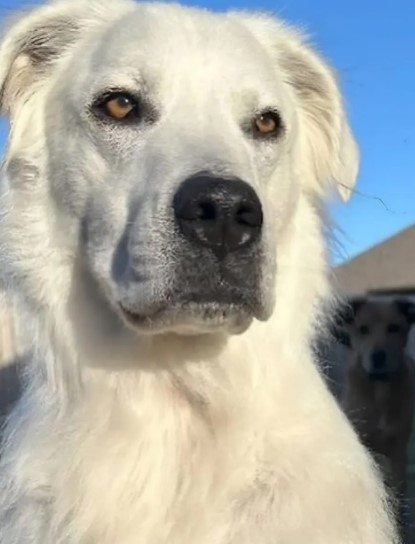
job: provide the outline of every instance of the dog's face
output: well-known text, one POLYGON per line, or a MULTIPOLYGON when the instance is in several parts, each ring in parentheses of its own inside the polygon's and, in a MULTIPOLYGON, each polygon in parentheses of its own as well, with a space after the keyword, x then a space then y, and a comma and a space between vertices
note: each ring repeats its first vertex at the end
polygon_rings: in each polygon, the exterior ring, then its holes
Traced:
POLYGON ((305 46, 295 32, 274 21, 241 14, 214 14, 172 5, 139 5, 121 0, 97 2, 62 1, 36 11, 13 28, 0 51, 0 81, 3 85, 3 108, 9 112, 13 124, 6 164, 12 202, 28 195, 28 177, 35 197, 25 204, 49 220, 54 240, 46 240, 60 253, 59 268, 67 273, 76 266, 95 283, 112 310, 130 327, 143 331, 205 331, 221 329, 233 332, 244 330, 253 318, 267 319, 273 310, 275 281, 278 268, 278 246, 301 195, 313 198, 332 180, 347 190, 353 184, 358 160, 333 76, 323 62, 305 46))
POLYGON ((372 378, 385 378, 399 371, 401 366, 404 362, 404 354, 411 325, 415 322, 415 306, 407 301, 385 302, 373 302, 358 300, 352 303, 351 312, 345 321, 345 331, 350 348, 356 356, 353 360, 372 378))

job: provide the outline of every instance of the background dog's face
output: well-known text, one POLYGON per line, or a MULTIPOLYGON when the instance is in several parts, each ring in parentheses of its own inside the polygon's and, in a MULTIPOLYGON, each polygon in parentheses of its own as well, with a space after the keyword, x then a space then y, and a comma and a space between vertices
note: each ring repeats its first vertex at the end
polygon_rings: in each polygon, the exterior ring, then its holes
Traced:
POLYGON ((415 305, 405 301, 389 302, 373 302, 361 300, 356 300, 351 305, 351 310, 344 322, 344 331, 348 345, 355 355, 353 359, 354 363, 360 365, 369 376, 382 378, 396 373, 404 362, 404 354, 411 325, 415 322, 415 305))
MULTIPOLYGON (((18 220, 32 222, 44 233, 58 278, 73 278, 74 270, 93 282, 114 311, 131 327, 151 331, 244 330, 253 318, 267 319, 272 312, 278 248, 301 194, 309 198, 322 192, 327 182, 337 181, 343 193, 353 184, 358 160, 334 79, 324 62, 309 50, 295 32, 272 20, 239 14, 216 14, 170 5, 138 5, 120 0, 87 3, 81 0, 58 2, 35 11, 11 30, 0 51, 0 81, 3 91, 3 108, 10 114, 13 124, 6 166, 11 208, 26 206, 32 209, 18 220)), ((15 278, 29 262, 30 247, 12 257, 15 278)), ((38 297, 48 298, 45 275, 38 297)), ((10 231, 21 228, 15 223, 7 225, 10 231)))

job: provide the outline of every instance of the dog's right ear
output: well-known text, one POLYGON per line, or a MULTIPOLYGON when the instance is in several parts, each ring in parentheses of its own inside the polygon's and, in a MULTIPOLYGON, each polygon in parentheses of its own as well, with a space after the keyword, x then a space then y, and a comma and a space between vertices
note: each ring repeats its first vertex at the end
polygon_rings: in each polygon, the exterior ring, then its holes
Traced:
POLYGON ((349 306, 344 304, 337 308, 334 315, 333 315, 330 327, 330 333, 333 339, 338 343, 347 347, 350 347, 350 338, 347 325, 350 319, 351 311, 349 306))
POLYGON ((348 330, 346 318, 347 319, 347 315, 345 320, 345 307, 338 309, 332 320, 330 328, 330 333, 333 339, 338 343, 347 347, 350 347, 350 336, 348 330))
POLYGON ((53 69, 57 62, 77 40, 83 27, 90 21, 94 20, 94 12, 97 5, 96 0, 59 0, 41 6, 24 13, 7 29, 0 44, 0 109, 1 113, 11 114, 21 101, 28 99, 42 84, 53 69))
POLYGON ((0 46, 0 101, 1 111, 8 114, 13 110, 14 106, 24 99, 40 85, 58 57, 64 54, 66 49, 76 40, 79 32, 79 24, 76 19, 73 7, 67 2, 42 6, 22 15, 6 32, 0 46))
POLYGON ((344 307, 342 311, 342 316, 344 323, 348 324, 348 325, 352 324, 358 311, 363 305, 365 302, 364 298, 359 297, 355 298, 349 300, 344 307))
POLYGON ((350 340, 349 327, 354 321, 356 314, 359 309, 365 302, 365 298, 353 298, 338 308, 332 323, 331 333, 337 342, 347 347, 350 347, 350 340))
POLYGON ((351 346, 350 336, 348 332, 344 327, 336 326, 332 328, 332 335, 335 340, 337 343, 350 348, 351 346))

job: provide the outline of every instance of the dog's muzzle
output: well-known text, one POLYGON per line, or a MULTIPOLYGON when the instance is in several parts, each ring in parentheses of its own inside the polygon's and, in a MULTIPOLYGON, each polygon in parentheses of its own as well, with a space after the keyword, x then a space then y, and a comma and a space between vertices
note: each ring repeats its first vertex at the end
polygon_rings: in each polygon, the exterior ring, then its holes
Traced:
POLYGON ((134 286, 121 302, 124 317, 137 326, 156 327, 161 324, 169 328, 192 323, 198 324, 196 328, 228 328, 241 330, 249 324, 253 318, 264 319, 264 307, 261 286, 263 272, 262 231, 264 222, 262 205, 254 189, 247 183, 239 179, 215 177, 206 173, 199 173, 186 179, 181 183, 172 197, 170 216, 172 220, 171 245, 172 265, 168 284, 154 282, 153 297, 143 306, 140 302, 140 297, 134 300, 134 286))

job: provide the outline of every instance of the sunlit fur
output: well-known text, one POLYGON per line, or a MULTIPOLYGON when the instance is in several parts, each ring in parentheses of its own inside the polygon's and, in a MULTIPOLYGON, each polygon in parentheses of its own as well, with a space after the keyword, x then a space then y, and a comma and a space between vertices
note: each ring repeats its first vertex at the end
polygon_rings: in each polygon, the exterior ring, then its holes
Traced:
MULTIPOLYGON (((330 300, 321 203, 332 185, 346 198, 354 183, 358 164, 357 150, 347 124, 339 91, 331 71, 298 32, 270 16, 245 13, 216 14, 170 4, 138 5, 126 0, 65 0, 32 10, 9 26, 0 49, 0 81, 2 108, 12 121, 2 174, 0 239, 2 279, 6 288, 21 300, 20 317, 33 344, 24 395, 9 419, 0 467, 0 544, 392 544, 397 542, 382 485, 372 462, 324 385, 313 360, 310 344, 316 329, 322 326, 321 310, 330 300), (109 257, 128 220, 126 203, 134 188, 141 207, 135 222, 154 290, 168 282, 172 256, 164 241, 170 230, 160 227, 168 196, 182 179, 200 169, 232 173, 254 186, 265 210, 264 257, 257 264, 262 274, 262 295, 269 317, 252 323, 242 334, 233 334, 226 323, 207 333, 200 319, 191 334, 168 327, 157 333, 136 333, 124 325, 111 305, 116 288, 108 271, 109 257), (148 84, 164 114, 149 132, 102 128, 84 114, 91 90, 104 76, 111 79, 140 76, 145 66, 148 84), (286 123, 286 131, 279 141, 264 145, 251 142, 241 130, 238 119, 257 107, 257 100, 274 102, 286 123), (156 186, 157 192, 156 213, 148 204, 156 186), (84 229, 93 231, 85 243, 84 229)), ((152 297, 145 289, 137 297, 152 297)))

